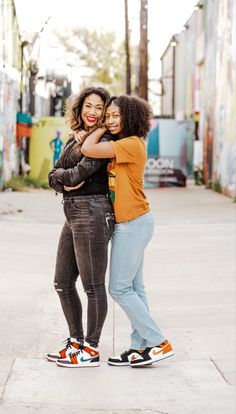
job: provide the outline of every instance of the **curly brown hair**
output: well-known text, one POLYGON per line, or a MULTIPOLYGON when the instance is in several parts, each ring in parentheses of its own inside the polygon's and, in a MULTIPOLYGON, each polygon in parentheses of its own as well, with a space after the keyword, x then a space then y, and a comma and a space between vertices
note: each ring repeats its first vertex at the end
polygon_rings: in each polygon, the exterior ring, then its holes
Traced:
POLYGON ((151 118, 153 114, 152 110, 149 104, 144 100, 140 98, 127 95, 112 96, 107 106, 108 107, 113 103, 120 108, 120 112, 122 127, 122 131, 125 137, 132 136, 137 136, 141 138, 146 138, 151 126, 151 118))
POLYGON ((67 123, 73 131, 78 131, 84 128, 84 124, 81 116, 81 112, 82 108, 85 98, 92 94, 96 94, 96 95, 100 96, 104 103, 103 118, 105 113, 105 110, 110 98, 109 92, 105 89, 101 87, 88 87, 84 89, 79 93, 71 95, 67 100, 66 103, 65 119, 67 123))

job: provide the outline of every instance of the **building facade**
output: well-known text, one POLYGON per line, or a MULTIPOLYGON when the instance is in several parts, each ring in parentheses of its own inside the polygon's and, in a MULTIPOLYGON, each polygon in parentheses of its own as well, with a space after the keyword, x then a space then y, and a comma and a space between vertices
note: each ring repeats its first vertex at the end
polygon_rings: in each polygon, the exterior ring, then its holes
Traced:
POLYGON ((19 32, 15 10, 14 3, 7 0, 2 0, 0 6, 0 187, 2 186, 3 182, 11 177, 12 173, 16 173, 18 168, 18 158, 16 144, 16 115, 18 107, 18 102, 20 95, 20 82, 21 78, 20 71, 20 63, 21 59, 20 52, 20 41, 19 32))
POLYGON ((198 3, 196 10, 185 24, 182 32, 174 36, 177 44, 170 43, 162 56, 162 81, 164 86, 162 100, 162 115, 169 115, 171 110, 172 116, 178 120, 193 119, 195 126, 194 161, 196 172, 202 171, 204 184, 208 187, 212 187, 220 190, 227 195, 236 197, 235 161, 236 153, 236 2, 232 0, 206 0, 198 3), (168 78, 169 74, 165 71, 168 55, 172 55, 172 68, 170 72, 172 77, 168 78), (172 95, 166 91, 165 85, 169 78, 169 90, 172 90, 172 95))
MULTIPOLYGON (((64 65, 62 71, 58 64, 57 60, 51 57, 51 64, 48 57, 49 50, 43 39, 48 33, 43 32, 46 22, 40 32, 22 34, 18 25, 17 11, 15 7, 14 1, 1 0, 0 5, 0 188, 14 175, 27 175, 33 167, 29 165, 30 141, 32 129, 32 123, 37 123, 42 116, 50 116, 61 117, 63 113, 64 101, 71 93, 71 85, 67 75, 68 67, 64 65)), ((64 62, 63 57, 60 53, 60 62, 64 62)))

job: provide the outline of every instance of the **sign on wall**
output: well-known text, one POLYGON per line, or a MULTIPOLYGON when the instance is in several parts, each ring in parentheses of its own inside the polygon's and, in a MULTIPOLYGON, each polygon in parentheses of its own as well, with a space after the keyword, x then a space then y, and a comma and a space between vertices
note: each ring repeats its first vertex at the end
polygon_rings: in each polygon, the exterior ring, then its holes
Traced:
POLYGON ((145 171, 145 187, 148 188, 172 186, 185 186, 187 177, 192 174, 192 147, 193 137, 190 121, 178 121, 171 119, 154 119, 152 121, 152 127, 148 136, 147 147, 148 160, 147 161, 145 171))

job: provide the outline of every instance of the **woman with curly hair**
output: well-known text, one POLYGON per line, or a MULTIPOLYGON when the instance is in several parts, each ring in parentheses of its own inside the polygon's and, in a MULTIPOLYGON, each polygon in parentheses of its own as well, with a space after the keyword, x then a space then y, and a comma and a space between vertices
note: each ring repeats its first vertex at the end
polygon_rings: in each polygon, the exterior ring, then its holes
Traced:
POLYGON ((125 312, 131 323, 132 328, 131 339, 131 346, 129 350, 116 357, 110 357, 107 362, 111 365, 137 367, 153 363, 173 355, 173 348, 153 319, 149 311, 147 299, 143 282, 143 269, 144 251, 152 236, 154 228, 153 217, 143 187, 143 177, 146 160, 146 152, 145 139, 149 131, 152 112, 147 102, 135 97, 123 96, 111 98, 106 111, 105 124, 111 134, 118 136, 118 140, 104 143, 99 142, 100 137, 104 134, 105 128, 99 128, 85 140, 81 150, 86 156, 100 158, 113 158, 108 167, 110 196, 113 204, 115 216, 115 226, 112 243, 110 270, 109 293, 125 312))
MULTIPOLYGON (((46 355, 48 360, 57 362, 58 366, 72 367, 99 366, 99 358, 98 343, 107 312, 107 301, 105 285, 105 274, 107 266, 107 254, 108 244, 113 232, 114 224, 114 215, 112 205, 108 196, 107 159, 94 159, 88 158, 81 153, 81 141, 89 134, 96 129, 104 117, 106 105, 111 97, 105 89, 89 87, 69 99, 66 114, 66 118, 73 132, 64 148, 62 153, 54 168, 49 174, 49 184, 57 192, 63 193, 64 214, 66 219, 60 237, 57 254, 54 285, 60 299, 62 307, 69 329, 69 337, 63 350, 46 355), (82 305, 76 287, 77 276, 80 275, 81 281, 88 300, 87 315, 87 333, 84 337, 82 319, 82 305)), ((111 133, 105 133, 101 141, 110 141, 111 133)))

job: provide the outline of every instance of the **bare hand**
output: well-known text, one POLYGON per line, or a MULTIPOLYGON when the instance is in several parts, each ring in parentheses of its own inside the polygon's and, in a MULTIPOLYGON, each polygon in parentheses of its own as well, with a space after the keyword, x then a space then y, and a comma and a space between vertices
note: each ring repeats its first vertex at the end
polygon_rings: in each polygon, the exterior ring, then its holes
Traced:
POLYGON ((81 144, 83 143, 85 139, 87 134, 86 131, 82 131, 84 130, 80 131, 74 134, 74 139, 75 139, 77 143, 81 144))
POLYGON ((81 182, 81 183, 74 187, 72 187, 64 186, 64 190, 68 192, 74 190, 78 189, 83 185, 85 181, 81 182))

